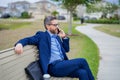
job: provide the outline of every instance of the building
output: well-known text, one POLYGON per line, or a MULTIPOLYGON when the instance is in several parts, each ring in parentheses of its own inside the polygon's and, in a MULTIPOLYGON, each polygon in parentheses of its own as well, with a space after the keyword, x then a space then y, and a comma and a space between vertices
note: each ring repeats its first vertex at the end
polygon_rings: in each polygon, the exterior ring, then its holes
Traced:
POLYGON ((13 17, 20 17, 22 12, 26 12, 25 11, 33 15, 31 16, 35 18, 38 19, 36 18, 41 19, 42 17, 42 19, 46 16, 51 15, 52 12, 57 10, 57 5, 56 5, 53 3, 46 0, 41 0, 43 1, 39 1, 34 3, 30 3, 26 1, 19 1, 11 3, 9 3, 7 8, 2 8, 1 6, 0 10, 0 14, 8 14, 13 17))
POLYGON ((0 17, 1 17, 3 13, 6 9, 6 7, 0 7, 0 17))
POLYGON ((16 2, 10 3, 8 4, 8 8, 7 8, 5 13, 9 13, 11 16, 16 17, 20 17, 22 12, 28 11, 26 12, 28 12, 30 7, 30 3, 26 1, 18 1, 16 2))
POLYGON ((52 12, 57 10, 57 6, 54 4, 48 1, 44 0, 45 1, 39 1, 32 4, 30 6, 29 12, 33 14, 31 15, 35 18, 44 18, 46 16, 51 15, 52 12))

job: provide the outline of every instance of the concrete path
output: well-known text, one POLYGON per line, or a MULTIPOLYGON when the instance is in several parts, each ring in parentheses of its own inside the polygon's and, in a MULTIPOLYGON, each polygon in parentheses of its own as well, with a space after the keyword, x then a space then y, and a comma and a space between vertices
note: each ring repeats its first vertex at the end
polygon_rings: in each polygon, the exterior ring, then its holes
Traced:
POLYGON ((93 29, 93 27, 98 26, 100 25, 96 24, 88 24, 88 25, 77 27, 76 29, 82 33, 86 34, 89 37, 96 43, 100 51, 100 55, 102 59, 100 61, 99 69, 97 78, 99 79, 97 80, 120 80, 120 38, 115 37, 93 29))

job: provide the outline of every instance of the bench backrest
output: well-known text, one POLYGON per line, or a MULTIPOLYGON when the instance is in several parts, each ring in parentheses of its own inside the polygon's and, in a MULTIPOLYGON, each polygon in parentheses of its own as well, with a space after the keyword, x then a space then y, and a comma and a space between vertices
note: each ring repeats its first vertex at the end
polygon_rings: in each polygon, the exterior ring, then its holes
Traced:
POLYGON ((22 53, 21 55, 15 54, 14 49, 15 48, 11 48, 6 50, 0 51, 0 80, 19 80, 17 79, 22 80, 27 80, 27 78, 25 74, 24 68, 29 64, 30 64, 30 62, 34 61, 36 58, 36 54, 37 50, 35 46, 26 46, 24 49, 23 55, 22 53))

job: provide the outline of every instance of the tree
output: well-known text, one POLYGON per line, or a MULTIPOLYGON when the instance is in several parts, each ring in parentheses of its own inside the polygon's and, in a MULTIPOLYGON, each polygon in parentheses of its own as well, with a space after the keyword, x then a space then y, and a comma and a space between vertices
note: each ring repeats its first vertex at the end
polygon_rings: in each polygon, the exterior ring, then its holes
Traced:
POLYGON ((91 13, 92 12, 102 12, 103 13, 102 17, 105 18, 106 18, 108 13, 112 13, 116 10, 118 9, 118 5, 107 2, 102 3, 104 2, 100 2, 95 4, 90 4, 87 8, 87 12, 91 13))
POLYGON ((61 2, 63 6, 67 9, 70 14, 70 15, 69 28, 68 26, 69 30, 68 28, 68 34, 71 35, 72 33, 72 15, 78 5, 83 4, 89 5, 88 4, 89 2, 92 3, 95 1, 101 1, 99 0, 51 0, 54 1, 61 2))
POLYGON ((57 16, 59 13, 57 11, 53 11, 52 14, 53 16, 57 16))

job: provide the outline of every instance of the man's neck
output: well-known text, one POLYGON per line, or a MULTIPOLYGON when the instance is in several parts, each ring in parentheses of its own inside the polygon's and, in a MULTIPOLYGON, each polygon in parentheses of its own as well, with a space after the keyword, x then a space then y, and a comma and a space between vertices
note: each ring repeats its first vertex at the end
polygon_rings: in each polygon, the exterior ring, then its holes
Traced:
POLYGON ((48 32, 50 36, 56 35, 57 37, 57 34, 55 34, 51 33, 48 29, 47 32, 48 32))

